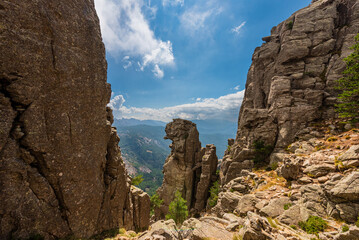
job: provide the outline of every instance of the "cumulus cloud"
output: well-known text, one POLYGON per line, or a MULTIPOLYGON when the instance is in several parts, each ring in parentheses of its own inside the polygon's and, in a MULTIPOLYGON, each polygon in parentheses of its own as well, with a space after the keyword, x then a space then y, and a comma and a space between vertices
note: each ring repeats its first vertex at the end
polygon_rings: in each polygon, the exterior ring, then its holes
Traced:
POLYGON ((205 23, 212 17, 220 14, 223 10, 223 8, 219 5, 217 1, 213 0, 211 1, 199 1, 199 2, 188 9, 180 16, 180 20, 182 28, 184 29, 187 34, 191 35, 196 34, 199 30, 205 31, 210 29, 210 26, 205 23))
POLYGON ((239 91, 238 90, 240 89, 240 85, 238 85, 234 87, 233 90, 239 91))
POLYGON ((156 64, 153 70, 152 70, 154 74, 157 78, 162 78, 164 76, 164 72, 160 69, 158 65, 156 64))
POLYGON ((241 29, 243 28, 246 23, 246 21, 245 21, 243 22, 239 25, 240 26, 234 27, 231 31, 234 33, 239 34, 241 29))
POLYGON ((244 96, 244 90, 216 98, 205 98, 201 99, 197 98, 195 102, 186 104, 162 108, 147 108, 127 107, 123 105, 125 101, 122 95, 115 96, 108 105, 113 109, 115 118, 134 118, 142 120, 155 120, 168 122, 175 118, 182 118, 192 120, 217 119, 224 119, 233 121, 237 120, 239 109, 244 96))
POLYGON ((184 4, 184 0, 162 0, 162 2, 163 6, 167 6, 170 5, 174 6, 178 5, 183 6, 184 4))
POLYGON ((175 60, 173 54, 171 41, 162 41, 161 39, 157 39, 148 22, 142 10, 142 9, 146 9, 153 14, 155 14, 155 9, 147 5, 145 5, 143 0, 134 0, 130 1, 126 0, 95 0, 95 5, 100 21, 102 35, 107 50, 113 57, 124 56, 124 55, 139 59, 139 66, 142 71, 148 66, 154 70, 164 66, 173 65, 175 60))
MULTIPOLYGON (((115 110, 116 109, 120 109, 123 105, 125 103, 125 99, 124 99, 123 95, 117 95, 113 97, 110 101, 110 103, 108 103, 108 106, 115 110)), ((113 92, 111 95, 113 96, 113 92)))

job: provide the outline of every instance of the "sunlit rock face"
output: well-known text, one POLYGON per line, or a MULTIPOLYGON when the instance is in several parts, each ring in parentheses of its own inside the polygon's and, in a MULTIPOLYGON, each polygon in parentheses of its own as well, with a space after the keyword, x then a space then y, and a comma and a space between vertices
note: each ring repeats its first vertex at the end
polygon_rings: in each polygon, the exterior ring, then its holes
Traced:
POLYGON ((123 164, 118 146, 119 139, 115 129, 110 127, 113 120, 111 111, 105 107, 109 101, 111 92, 110 86, 106 81, 106 69, 105 50, 101 37, 99 23, 92 0, 66 1, 48 0, 13 0, 0 3, 0 160, 0 239, 27 239, 30 235, 39 234, 48 239, 56 239, 71 235, 79 237, 87 237, 105 230, 125 225, 129 229, 137 227, 134 214, 129 181, 123 164))
POLYGON ((163 205, 157 214, 156 218, 163 218, 168 211, 168 206, 174 198, 176 190, 181 192, 182 196, 187 202, 187 207, 193 212, 199 212, 205 208, 207 203, 209 188, 216 179, 216 172, 218 160, 216 154, 216 149, 214 145, 207 145, 206 148, 201 148, 201 144, 199 140, 199 134, 195 124, 189 121, 181 119, 175 119, 170 123, 166 125, 166 138, 172 140, 172 144, 170 145, 171 151, 165 162, 163 169, 164 177, 163 183, 158 192, 161 199, 163 199, 163 205))
POLYGON ((256 49, 252 57, 253 61, 248 73, 245 96, 240 111, 238 129, 236 139, 229 154, 224 157, 220 177, 223 185, 239 175, 242 169, 249 169, 253 166, 250 161, 254 157, 253 145, 254 141, 262 141, 267 145, 272 146, 276 149, 284 149, 300 135, 313 134, 310 124, 318 120, 329 119, 335 116, 334 105, 336 101, 335 81, 340 78, 345 66, 343 58, 349 55, 352 51, 349 47, 354 44, 354 38, 359 28, 359 6, 356 0, 317 0, 307 7, 296 12, 289 18, 271 30, 271 35, 263 38, 264 44, 256 49))

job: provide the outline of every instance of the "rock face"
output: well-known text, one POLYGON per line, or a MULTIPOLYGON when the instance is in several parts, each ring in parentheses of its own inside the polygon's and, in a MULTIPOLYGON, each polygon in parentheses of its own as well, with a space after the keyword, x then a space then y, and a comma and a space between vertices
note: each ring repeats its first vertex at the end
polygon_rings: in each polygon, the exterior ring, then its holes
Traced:
POLYGON ((334 107, 336 94, 332 87, 340 76, 346 65, 342 60, 351 53, 350 46, 354 44, 354 37, 357 33, 359 28, 359 6, 356 0, 322 0, 314 2, 309 6, 296 12, 288 19, 272 29, 270 37, 262 38, 265 42, 262 46, 256 49, 253 55, 253 62, 248 73, 245 96, 240 110, 238 130, 235 142, 231 149, 230 154, 223 159, 221 177, 222 185, 237 177, 241 169, 247 169, 251 167, 247 160, 253 160, 253 141, 262 141, 267 145, 272 146, 278 149, 287 147, 295 138, 308 132, 309 124, 317 120, 326 119, 335 116, 334 107))
POLYGON ((39 234, 48 239, 61 238, 72 234, 78 237, 88 237, 104 230, 122 226, 135 229, 134 219, 139 217, 133 213, 129 181, 121 158, 116 130, 110 127, 113 120, 111 111, 105 107, 109 101, 111 91, 110 86, 106 81, 106 69, 105 50, 101 39, 99 23, 92 0, 68 1, 43 0, 35 1, 12 0, 0 2, 0 114, 1 118, 0 123, 0 239, 26 239, 32 234, 39 234))
POLYGON ((192 209, 198 212, 202 210, 206 207, 208 196, 208 191, 213 182, 216 180, 216 172, 218 160, 216 154, 216 149, 214 145, 207 145, 206 148, 201 148, 201 144, 199 140, 199 134, 195 124, 189 121, 180 119, 175 119, 170 123, 166 125, 166 138, 172 140, 171 149, 171 153, 166 160, 163 168, 164 178, 162 186, 158 189, 159 197, 164 200, 161 212, 160 217, 164 217, 168 210, 168 206, 174 198, 175 193, 177 190, 181 192, 183 197, 187 202, 188 209, 192 209))

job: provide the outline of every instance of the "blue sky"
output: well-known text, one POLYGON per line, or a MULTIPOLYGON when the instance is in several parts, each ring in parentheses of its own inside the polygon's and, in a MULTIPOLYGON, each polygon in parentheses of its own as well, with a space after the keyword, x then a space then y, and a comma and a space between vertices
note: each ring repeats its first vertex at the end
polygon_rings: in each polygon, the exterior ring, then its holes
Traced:
POLYGON ((108 66, 108 81, 112 86, 113 95, 110 105, 114 110, 115 118, 131 118, 169 121, 173 118, 180 117, 190 119, 221 119, 236 121, 243 96, 247 72, 251 63, 251 59, 254 49, 262 44, 262 37, 270 35, 271 28, 287 18, 296 11, 310 4, 311 0, 191 0, 94 0, 100 20, 103 39, 105 43, 108 66))

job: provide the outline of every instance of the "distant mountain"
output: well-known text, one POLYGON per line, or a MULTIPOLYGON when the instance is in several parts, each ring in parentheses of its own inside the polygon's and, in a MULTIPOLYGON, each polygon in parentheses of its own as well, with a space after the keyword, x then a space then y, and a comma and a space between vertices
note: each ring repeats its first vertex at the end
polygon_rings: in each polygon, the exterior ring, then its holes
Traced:
POLYGON ((120 138, 120 145, 123 158, 130 175, 134 176, 139 174, 143 175, 144 180, 139 187, 152 195, 155 191, 162 183, 163 176, 162 171, 163 165, 166 158, 170 152, 169 144, 172 142, 163 138, 165 134, 164 127, 162 126, 139 125, 129 126, 122 126, 114 125, 117 127, 120 138))
POLYGON ((115 119, 114 121, 114 125, 118 127, 124 127, 141 125, 156 126, 161 126, 165 127, 166 125, 166 123, 161 121, 149 120, 140 120, 132 118, 128 119, 123 118, 121 119, 115 119))
MULTIPOLYGON (((140 174, 143 175, 144 180, 139 187, 152 195, 155 191, 162 183, 163 176, 162 169, 166 158, 169 154, 171 141, 164 139, 166 122, 147 120, 144 121, 135 119, 115 119, 114 126, 117 127, 120 138, 120 145, 123 158, 126 164, 126 168, 132 176, 140 174)), ((207 144, 214 144, 217 148, 217 156, 221 159, 227 147, 227 139, 235 137, 237 127, 235 123, 217 120, 194 120, 193 122, 197 124, 197 128, 199 131, 200 139, 203 148, 207 144)))

